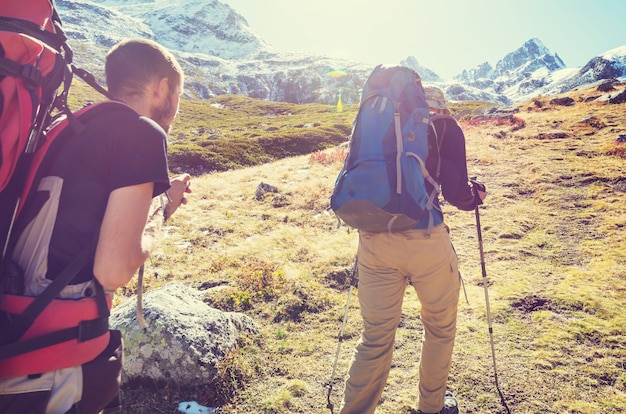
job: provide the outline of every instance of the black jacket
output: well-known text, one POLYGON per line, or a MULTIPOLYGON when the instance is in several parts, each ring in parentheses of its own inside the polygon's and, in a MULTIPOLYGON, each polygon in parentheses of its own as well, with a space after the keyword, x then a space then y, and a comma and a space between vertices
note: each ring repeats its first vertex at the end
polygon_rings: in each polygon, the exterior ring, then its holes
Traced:
POLYGON ((431 127, 429 131, 429 157, 426 166, 433 177, 437 177, 437 158, 440 158, 440 167, 437 181, 441 184, 442 195, 447 202, 461 210, 469 211, 475 208, 481 201, 469 183, 466 162, 465 138, 462 130, 454 118, 448 115, 433 115, 432 122, 436 131, 438 151, 435 145, 435 133, 431 127))

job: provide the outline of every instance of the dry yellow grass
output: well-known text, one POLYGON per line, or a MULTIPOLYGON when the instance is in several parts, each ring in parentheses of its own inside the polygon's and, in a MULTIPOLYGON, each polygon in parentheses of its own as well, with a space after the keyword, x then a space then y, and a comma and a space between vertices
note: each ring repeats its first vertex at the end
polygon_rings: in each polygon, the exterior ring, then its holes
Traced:
MULTIPOLYGON (((480 207, 499 384, 509 408, 516 414, 557 413, 624 413, 626 405, 626 314, 626 255, 625 251, 626 201, 625 158, 606 154, 616 147, 615 137, 626 132, 626 106, 582 101, 596 90, 571 92, 575 106, 549 105, 550 96, 519 105, 517 117, 526 123, 523 129, 487 122, 477 125, 463 124, 467 139, 468 171, 486 183, 489 195, 484 206, 480 207)), ((189 205, 182 207, 166 229, 166 236, 146 267, 147 290, 177 279, 203 289, 208 303, 226 304, 225 297, 242 293, 236 282, 244 269, 272 268, 285 277, 274 281, 279 294, 256 301, 245 311, 261 325, 261 334, 231 356, 223 367, 229 383, 217 392, 230 398, 219 413, 328 413, 325 384, 330 380, 348 288, 345 280, 353 263, 358 235, 345 227, 338 228, 334 215, 328 210, 329 198, 341 162, 323 164, 306 155, 246 169, 195 177, 189 205), (280 192, 254 198, 260 182, 274 186, 280 192)), ((443 206, 459 258, 469 303, 461 296, 457 339, 449 385, 458 398, 461 413, 505 413, 495 387, 474 214, 443 206)), ((407 290, 402 321, 398 330, 392 370, 377 414, 415 413, 417 398, 417 366, 422 332, 418 316, 419 308, 414 292, 407 290)), ((169 386, 162 398, 150 390, 125 388, 126 412, 174 412, 178 402, 195 399, 205 405, 215 404, 215 389, 182 390, 169 386)), ((340 401, 343 377, 360 330, 357 298, 353 295, 331 395, 337 413, 340 401)), ((119 293, 131 295, 134 285, 119 293)))

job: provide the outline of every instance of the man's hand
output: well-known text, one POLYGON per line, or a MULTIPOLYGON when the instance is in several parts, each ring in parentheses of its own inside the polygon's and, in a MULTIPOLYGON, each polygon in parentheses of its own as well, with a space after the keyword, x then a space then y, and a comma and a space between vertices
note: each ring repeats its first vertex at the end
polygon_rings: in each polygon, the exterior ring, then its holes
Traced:
POLYGON ((164 216, 166 220, 174 214, 174 213, 181 204, 187 204, 187 200, 184 193, 191 193, 190 181, 191 179, 190 175, 185 173, 180 175, 175 176, 170 179, 171 187, 166 191, 166 195, 168 202, 165 206, 164 216))
POLYGON ((482 183, 477 180, 476 177, 470 177, 470 182, 474 191, 475 194, 477 195, 481 202, 480 204, 482 204, 487 195, 486 188, 486 186, 482 183))

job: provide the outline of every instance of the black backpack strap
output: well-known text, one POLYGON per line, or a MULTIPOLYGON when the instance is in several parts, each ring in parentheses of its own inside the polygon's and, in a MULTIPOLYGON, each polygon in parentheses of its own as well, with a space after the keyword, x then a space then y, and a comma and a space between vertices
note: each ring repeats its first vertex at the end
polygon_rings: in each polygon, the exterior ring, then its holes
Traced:
POLYGON ((75 339, 82 342, 96 338, 104 334, 109 330, 108 313, 107 307, 107 315, 100 315, 98 318, 79 322, 78 326, 71 327, 49 333, 25 340, 4 345, 0 348, 0 359, 6 359, 47 347, 75 339))
MULTIPOLYGON (((17 18, 4 16, 0 16, 0 29, 6 31, 17 33, 22 33, 39 40, 58 51, 60 51, 63 45, 66 43, 67 39, 63 32, 55 33, 47 31, 44 28, 33 22, 17 18)), ((53 21, 59 20, 55 9, 53 16, 53 21)), ((54 29, 58 31, 59 26, 57 22, 54 29)))
POLYGON ((24 79, 38 86, 43 86, 44 82, 44 78, 40 71, 35 67, 31 65, 23 65, 10 59, 4 58, 0 58, 0 74, 7 76, 24 79))
POLYGON ((93 74, 82 68, 77 67, 72 64, 71 69, 73 74, 78 76, 89 85, 106 97, 110 99, 113 99, 109 92, 103 87, 98 83, 93 74))
POLYGON ((100 317, 104 317, 108 320, 110 313, 106 299, 106 295, 104 289, 97 279, 94 278, 94 282, 96 290, 96 297, 95 297, 100 317))

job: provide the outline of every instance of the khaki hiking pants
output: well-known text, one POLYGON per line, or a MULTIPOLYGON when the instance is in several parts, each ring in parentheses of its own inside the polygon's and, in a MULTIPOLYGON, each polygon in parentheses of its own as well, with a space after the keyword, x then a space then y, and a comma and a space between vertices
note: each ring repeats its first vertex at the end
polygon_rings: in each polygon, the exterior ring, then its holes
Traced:
POLYGON ((363 323, 363 332, 354 352, 345 388, 340 414, 373 414, 386 383, 391 364, 396 330, 401 318, 403 298, 408 282, 414 287, 421 305, 421 321, 425 327, 419 366, 419 409, 426 413, 435 413, 442 409, 453 349, 456 330, 457 307, 460 287, 460 278, 456 254, 451 243, 447 226, 443 224, 432 229, 432 234, 427 238, 426 230, 415 229, 399 233, 376 233, 360 232, 358 254, 358 295, 363 323))

